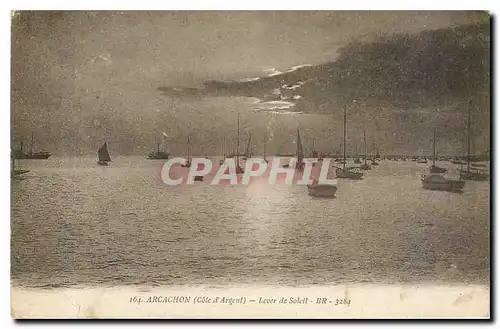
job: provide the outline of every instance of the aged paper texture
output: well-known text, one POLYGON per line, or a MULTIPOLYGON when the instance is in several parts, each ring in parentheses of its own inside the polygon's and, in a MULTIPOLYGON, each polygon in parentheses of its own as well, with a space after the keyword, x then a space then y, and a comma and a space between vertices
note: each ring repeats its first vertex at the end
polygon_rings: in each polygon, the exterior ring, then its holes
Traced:
POLYGON ((490 318, 490 15, 480 11, 205 11, 17 11, 12 13, 11 144, 11 312, 13 318, 289 318, 490 318))

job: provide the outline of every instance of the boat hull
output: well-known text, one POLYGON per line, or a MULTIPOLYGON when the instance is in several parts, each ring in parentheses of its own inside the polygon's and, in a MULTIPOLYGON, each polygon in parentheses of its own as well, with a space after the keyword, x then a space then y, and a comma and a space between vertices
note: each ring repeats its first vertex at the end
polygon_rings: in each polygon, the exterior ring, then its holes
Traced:
POLYGON ((317 197, 328 198, 334 198, 337 191, 337 187, 333 185, 323 185, 319 184, 317 185, 307 185, 308 190, 308 194, 311 196, 317 197))
POLYGON ((430 172, 433 173, 446 173, 447 171, 447 169, 445 168, 443 168, 435 166, 431 166, 430 168, 430 172))
POLYGON ((34 153, 36 154, 28 155, 22 155, 16 156, 16 159, 46 159, 50 158, 51 154, 41 153, 34 153))
POLYGON ((21 175, 29 172, 31 170, 15 169, 11 171, 11 177, 17 177, 21 175))
POLYGON ((464 187, 466 182, 462 181, 457 181, 437 182, 427 182, 423 181, 422 184, 424 189, 432 190, 449 191, 461 191, 464 187))
POLYGON ((341 178, 357 180, 361 180, 363 177, 363 173, 359 172, 355 172, 347 170, 337 170, 336 173, 336 178, 341 178))
POLYGON ((158 151, 160 152, 153 152, 148 155, 148 159, 153 160, 168 160, 169 158, 169 154, 166 152, 158 151))
POLYGON ((463 189, 465 185, 465 181, 461 180, 453 180, 445 179, 443 176, 434 174, 435 175, 422 176, 422 185, 424 189, 433 190, 450 191, 457 192, 463 189))

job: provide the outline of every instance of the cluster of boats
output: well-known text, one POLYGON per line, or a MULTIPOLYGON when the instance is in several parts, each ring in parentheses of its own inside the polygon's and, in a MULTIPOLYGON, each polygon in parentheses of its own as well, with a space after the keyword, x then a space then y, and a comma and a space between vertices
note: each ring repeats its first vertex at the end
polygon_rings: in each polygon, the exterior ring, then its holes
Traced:
POLYGON ((460 165, 459 171, 459 179, 451 179, 444 177, 444 175, 448 169, 436 166, 436 161, 437 157, 436 150, 436 130, 434 130, 433 145, 433 157, 432 159, 433 163, 429 170, 430 174, 424 175, 421 178, 423 188, 430 190, 437 190, 455 192, 461 192, 465 186, 467 180, 484 181, 489 180, 489 174, 487 171, 487 166, 483 164, 472 162, 471 150, 470 131, 470 111, 469 114, 469 118, 467 126, 468 144, 468 148, 466 162, 460 161, 462 160, 453 159, 449 162, 460 165), (467 168, 463 168, 465 164, 467 168))
MULTIPOLYGON (((451 159, 451 163, 460 164, 459 179, 450 179, 443 176, 448 172, 448 168, 443 168, 436 165, 436 131, 434 130, 432 164, 429 168, 429 173, 421 177, 423 189, 459 192, 465 187, 465 181, 470 180, 484 181, 489 179, 489 174, 487 170, 487 165, 471 161, 472 157, 470 153, 470 119, 469 117, 468 130, 468 152, 466 161, 451 159)), ((363 179, 365 172, 371 170, 373 166, 377 166, 382 159, 378 153, 370 159, 367 155, 366 131, 363 135, 364 145, 364 156, 357 155, 353 158, 355 166, 347 166, 346 147, 346 111, 344 111, 343 156, 334 158, 335 178, 358 180, 363 179)), ((245 154, 239 155, 240 135, 240 118, 238 114, 237 126, 238 130, 236 148, 232 153, 226 153, 225 138, 223 142, 223 149, 224 159, 218 164, 223 165, 225 158, 236 158, 236 174, 243 174, 244 170, 240 163, 240 155, 244 161, 252 157, 251 142, 252 135, 250 133, 245 154)), ((33 135, 30 151, 24 154, 23 148, 11 153, 12 164, 11 176, 16 177, 28 172, 29 170, 15 168, 15 159, 46 159, 51 156, 49 152, 33 152, 33 135)), ((316 177, 311 184, 307 185, 309 195, 315 197, 334 197, 339 187, 327 184, 321 184, 316 177)), ((304 169, 305 154, 302 144, 299 129, 297 129, 296 153, 288 155, 296 157, 297 161, 294 169, 300 171, 304 169)), ((156 150, 147 155, 149 160, 166 160, 170 158, 165 139, 162 150, 158 142, 156 150)), ((98 156, 97 165, 108 166, 111 160, 106 141, 98 150, 98 156)), ((187 168, 191 167, 191 139, 188 135, 187 142, 187 161, 181 166, 187 168)), ((317 158, 321 161, 326 158, 326 154, 319 154, 314 148, 314 139, 311 158, 317 158)), ((386 157, 387 160, 400 161, 407 161, 409 157, 386 157)), ((410 160, 426 164, 428 159, 424 157, 414 157, 410 160)), ((266 138, 264 138, 263 160, 267 162, 266 155, 266 138)), ((196 176, 194 181, 203 181, 203 176, 196 176)), ((291 164, 284 164, 283 168, 288 168, 291 164)), ((163 132, 164 137, 168 136, 163 132)))

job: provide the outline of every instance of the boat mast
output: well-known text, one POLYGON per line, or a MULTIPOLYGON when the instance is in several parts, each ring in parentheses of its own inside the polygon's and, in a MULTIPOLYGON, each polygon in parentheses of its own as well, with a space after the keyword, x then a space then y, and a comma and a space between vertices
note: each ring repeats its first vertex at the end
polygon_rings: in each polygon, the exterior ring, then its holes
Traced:
POLYGON ((299 148, 301 147, 299 145, 300 141, 300 137, 299 128, 297 128, 297 132, 296 153, 298 164, 300 160, 299 148))
POLYGON ((265 134, 264 138, 263 151, 263 155, 265 161, 266 159, 266 145, 267 137, 265 134))
POLYGON ((34 144, 34 134, 32 131, 31 138, 31 142, 29 154, 31 156, 33 154, 34 144))
POLYGON ((365 148, 364 153, 364 163, 366 166, 367 162, 367 151, 366 136, 366 131, 364 131, 364 150, 365 148))
POLYGON ((222 153, 225 160, 226 157, 226 136, 223 136, 222 151, 222 153))
POLYGON ((434 129, 433 134, 433 167, 435 167, 436 157, 436 129, 434 129))
POLYGON ((190 154, 191 156, 190 140, 190 136, 188 133, 187 142, 187 153, 188 161, 190 164, 191 160, 191 158, 190 154))
POLYGON ((240 135, 240 115, 238 112, 237 119, 237 142, 236 159, 236 167, 239 167, 239 153, 240 135))
POLYGON ((467 172, 471 171, 470 170, 470 154, 471 142, 470 138, 471 114, 470 106, 471 104, 469 103, 468 113, 467 130, 467 172))
POLYGON ((343 168, 345 171, 346 161, 346 108, 344 108, 344 123, 343 140, 343 168))

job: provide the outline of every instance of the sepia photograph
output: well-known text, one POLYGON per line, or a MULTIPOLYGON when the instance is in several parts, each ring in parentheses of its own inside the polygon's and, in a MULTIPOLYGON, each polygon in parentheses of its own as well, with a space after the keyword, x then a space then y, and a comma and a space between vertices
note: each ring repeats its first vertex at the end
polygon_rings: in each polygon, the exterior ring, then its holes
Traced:
POLYGON ((10 265, 11 315, 13 319, 305 319, 355 319, 490 318, 491 233, 491 14, 487 11, 269 11, 179 11, 169 10, 93 11, 19 10, 10 12, 10 265))

